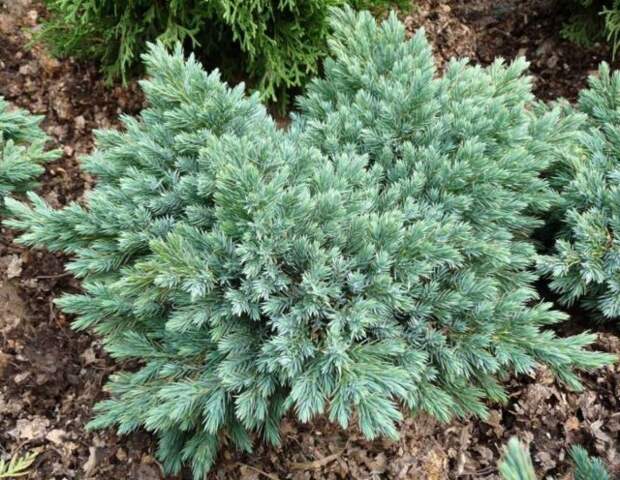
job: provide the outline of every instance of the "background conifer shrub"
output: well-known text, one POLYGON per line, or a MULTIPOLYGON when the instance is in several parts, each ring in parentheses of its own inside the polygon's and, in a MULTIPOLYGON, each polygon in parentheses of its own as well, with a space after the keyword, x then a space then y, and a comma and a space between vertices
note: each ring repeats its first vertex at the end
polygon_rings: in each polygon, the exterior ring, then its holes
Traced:
POLYGON ((581 139, 581 154, 571 156, 559 165, 556 179, 562 196, 561 211, 562 215, 553 256, 542 257, 541 268, 552 280, 550 287, 561 295, 560 300, 569 307, 578 301, 586 308, 607 318, 620 317, 620 241, 618 237, 620 230, 620 76, 618 72, 611 73, 607 64, 602 64, 597 75, 589 79, 589 88, 581 93, 577 109, 587 115, 587 124, 581 139))
POLYGON ((0 96, 0 204, 7 195, 14 193, 23 193, 36 186, 36 178, 44 171, 42 164, 57 157, 57 151, 45 151, 44 147, 48 137, 39 127, 42 117, 32 115, 24 110, 13 108, 0 96))
POLYGON ((289 411, 305 422, 322 413, 345 428, 355 418, 366 437, 396 436, 402 408, 446 419, 453 415, 486 414, 484 399, 506 400, 500 381, 507 372, 527 372, 541 362, 573 387, 579 387, 573 368, 593 368, 611 360, 607 355, 583 350, 595 337, 585 334, 560 339, 545 327, 565 317, 538 300, 531 283, 537 276, 528 270, 536 254, 526 237, 539 222, 532 214, 550 206, 555 194, 539 176, 573 139, 580 116, 533 108, 529 80, 521 76, 524 63, 478 69, 455 61, 443 78, 435 78, 431 52, 422 32, 409 41, 395 15, 379 27, 370 15, 346 10, 334 15, 333 59, 326 64, 326 79, 314 82, 289 130, 278 130, 256 97, 225 86, 216 73, 206 74, 192 57, 185 62, 180 49, 170 56, 160 44, 145 57, 150 79, 142 84, 150 105, 138 118, 124 117, 125 130, 99 132, 97 152, 84 160, 84 168, 98 180, 86 203, 53 210, 34 194, 30 205, 10 200, 11 226, 25 231, 20 242, 75 254, 68 268, 83 280, 84 293, 64 296, 58 303, 68 313, 76 314, 75 327, 95 329, 114 358, 140 360, 140 369, 114 375, 107 386, 112 397, 98 405, 93 427, 116 425, 121 433, 142 427, 159 435, 159 457, 169 472, 190 463, 198 480, 210 468, 222 443, 249 451, 255 431, 272 444, 278 442, 280 419, 289 411))
MULTIPOLYGON (((525 447, 520 443, 515 436, 509 440, 504 457, 499 466, 499 471, 503 480, 538 480, 529 454, 525 447)), ((575 469, 572 478, 575 480, 609 480, 610 478, 605 466, 600 459, 590 457, 584 448, 577 446, 573 446, 570 450, 570 455, 575 465, 575 469)))
MULTIPOLYGON (((140 56, 146 49, 147 42, 158 40, 169 46, 181 41, 233 75, 247 75, 262 93, 263 98, 285 100, 284 95, 290 88, 302 86, 305 80, 318 72, 319 62, 326 53, 327 18, 330 7, 344 4, 348 0, 162 0, 45 0, 50 15, 40 35, 58 56, 72 55, 99 60, 108 79, 125 78, 140 67, 140 56)), ((356 6, 385 6, 396 3, 403 4, 406 0, 350 0, 356 6)))
POLYGON ((606 41, 610 44, 614 57, 620 44, 620 0, 572 0, 566 1, 562 0, 565 8, 569 10, 570 16, 563 28, 562 33, 564 37, 582 46, 589 46, 599 41, 606 41))

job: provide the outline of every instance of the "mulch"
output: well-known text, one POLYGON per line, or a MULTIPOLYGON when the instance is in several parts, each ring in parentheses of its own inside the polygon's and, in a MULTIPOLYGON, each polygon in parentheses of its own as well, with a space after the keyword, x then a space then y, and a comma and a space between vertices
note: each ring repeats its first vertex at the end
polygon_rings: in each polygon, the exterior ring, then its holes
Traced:
MULTIPOLYGON (((538 474, 569 479, 568 447, 575 443, 602 457, 616 475, 620 475, 620 367, 612 366, 582 376, 586 389, 578 393, 567 391, 543 368, 531 376, 513 377, 507 382, 510 399, 507 405, 490 405, 491 413, 486 420, 463 419, 444 424, 424 415, 404 420, 399 441, 366 441, 355 426, 345 432, 322 418, 306 425, 287 418, 282 425, 282 445, 271 448, 257 441, 255 452, 249 456, 224 447, 209 478, 250 480, 269 479, 498 479, 496 466, 507 438, 516 435, 529 444, 538 474)), ((90 432, 85 428, 95 403, 106 396, 102 389, 108 375, 117 368, 92 335, 71 331, 69 318, 55 308, 52 300, 67 291, 76 291, 80 285, 64 271, 65 256, 23 248, 13 242, 13 233, 3 228, 0 245, 0 458, 34 449, 40 453, 26 479, 103 479, 156 480, 164 478, 154 454, 156 446, 152 437, 142 431, 122 438, 111 431, 90 432)), ((80 199, 93 186, 93 179, 79 170, 79 158, 93 149, 93 129, 117 127, 119 113, 137 114, 145 103, 137 85, 111 86, 104 83, 93 64, 71 59, 55 60, 39 45, 29 43, 45 12, 38 0, 0 0, 0 94, 16 105, 44 116, 43 126, 64 155, 47 167, 39 193, 55 208, 80 199)), ((544 0, 418 0, 416 9, 402 17, 411 32, 423 25, 432 43, 440 66, 453 56, 468 56, 474 63, 489 64, 498 54, 508 60, 523 54, 529 61, 537 97, 547 101, 563 96, 573 101, 601 60, 610 60, 610 52, 604 44, 585 50, 562 39, 559 34, 564 17, 560 3, 544 0)), ((596 348, 620 354, 619 331, 600 333, 596 348)), ((583 330, 585 321, 577 319, 570 328, 583 330)), ((187 473, 167 479, 190 478, 187 473)))

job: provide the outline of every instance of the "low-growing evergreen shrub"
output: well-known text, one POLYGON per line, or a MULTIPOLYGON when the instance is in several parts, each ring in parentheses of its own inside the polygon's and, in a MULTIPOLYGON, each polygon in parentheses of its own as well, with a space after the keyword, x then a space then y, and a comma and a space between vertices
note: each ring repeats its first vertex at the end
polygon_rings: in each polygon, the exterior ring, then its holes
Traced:
MULTIPOLYGON (((498 467, 501 475, 504 480, 537 480, 530 456, 525 447, 514 437, 509 440, 503 460, 498 467)), ((570 449, 570 455, 575 466, 573 477, 574 480, 609 480, 610 478, 606 468, 601 460, 597 458, 591 458, 586 451, 586 450, 579 446, 575 446, 570 449)))
POLYGON ((564 37, 582 46, 590 46, 596 42, 601 41, 608 41, 612 49, 614 57, 620 44, 620 0, 570 0, 564 4, 570 11, 570 17, 562 29, 562 33, 564 37))
POLYGON ((551 277, 550 287, 560 294, 560 301, 569 307, 579 301, 581 305, 606 318, 620 317, 620 241, 618 237, 620 230, 620 76, 618 72, 611 73, 608 66, 604 64, 599 68, 599 74, 589 79, 590 88, 581 92, 577 109, 587 115, 587 124, 581 139, 582 148, 580 154, 570 156, 568 161, 562 163, 557 180, 560 187, 563 213, 553 256, 543 257, 541 264, 543 271, 551 277))
MULTIPOLYGON (((50 14, 40 34, 56 55, 70 55, 99 60, 108 79, 125 78, 140 65, 140 56, 146 49, 147 42, 158 40, 169 46, 181 41, 235 74, 248 74, 266 99, 273 100, 279 97, 281 101, 289 88, 302 86, 306 79, 317 73, 319 62, 326 53, 327 18, 330 7, 345 4, 346 0, 290 0, 282 1, 260 0, 167 0, 154 2, 149 0, 44 0, 50 14)), ((385 6, 403 1, 392 2, 388 0, 349 0, 355 6, 385 6)))
POLYGON ((365 436, 396 436, 402 408, 447 419, 454 415, 486 415, 485 399, 506 400, 500 380, 511 372, 527 372, 542 363, 572 387, 580 387, 574 368, 592 368, 613 360, 610 356, 583 349, 595 339, 589 333, 560 339, 546 327, 565 317, 538 299, 531 282, 538 277, 530 269, 536 255, 527 235, 541 222, 534 216, 554 202, 554 193, 540 176, 573 141, 582 117, 536 107, 521 60, 507 67, 499 62, 486 69, 453 62, 443 78, 436 78, 430 47, 421 32, 410 40, 394 15, 379 27, 368 13, 356 14, 350 9, 333 14, 332 60, 326 63, 326 79, 314 81, 288 131, 278 130, 256 96, 245 97, 242 88, 227 88, 216 73, 206 74, 192 57, 185 62, 180 49, 170 56, 162 46, 153 47, 145 58, 150 79, 142 84, 150 105, 137 119, 124 117, 125 130, 98 132, 98 150, 84 161, 84 168, 98 179, 84 206, 73 204, 61 210, 50 209, 34 194, 30 204, 7 202, 13 217, 7 224, 24 231, 20 242, 75 254, 68 268, 83 280, 84 293, 64 296, 58 305, 76 316, 74 327, 95 329, 114 358, 140 360, 140 369, 115 374, 107 385, 112 397, 98 405, 93 427, 117 426, 121 434, 142 427, 159 435, 159 456, 168 471, 178 471, 183 463, 191 464, 197 480, 210 468, 222 443, 250 450, 254 431, 270 442, 278 443, 280 419, 290 410, 303 422, 323 413, 344 427, 356 420, 365 436))
POLYGON ((57 151, 45 151, 46 135, 39 127, 42 117, 34 116, 21 109, 10 108, 8 103, 0 96, 0 205, 6 196, 13 193, 23 193, 36 186, 36 179, 43 171, 42 164, 57 157, 57 151))

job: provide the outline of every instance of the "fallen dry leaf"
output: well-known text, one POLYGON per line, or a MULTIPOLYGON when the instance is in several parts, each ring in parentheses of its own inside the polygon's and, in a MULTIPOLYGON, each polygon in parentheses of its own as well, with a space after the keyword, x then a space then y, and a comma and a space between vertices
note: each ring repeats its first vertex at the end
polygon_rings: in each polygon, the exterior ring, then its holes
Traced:
POLYGON ((343 453, 345 449, 338 452, 318 459, 313 461, 307 462, 294 462, 289 465, 292 470, 316 470, 321 468, 337 459, 343 453))
POLYGON ((20 419, 17 421, 14 429, 7 433, 17 439, 29 441, 43 439, 45 436, 50 422, 47 418, 40 416, 35 416, 28 419, 20 419))
POLYGON ((59 446, 61 446, 65 440, 66 435, 67 437, 67 432, 63 430, 59 429, 51 429, 47 434, 45 438, 49 441, 59 446))

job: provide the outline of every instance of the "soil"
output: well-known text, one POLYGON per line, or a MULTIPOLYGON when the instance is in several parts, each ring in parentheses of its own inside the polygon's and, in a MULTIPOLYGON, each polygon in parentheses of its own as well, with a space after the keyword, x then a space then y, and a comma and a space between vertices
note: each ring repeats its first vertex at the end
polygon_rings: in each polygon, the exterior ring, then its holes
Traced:
POLYGON ((468 57, 475 63, 489 65, 499 56, 508 61, 523 55, 530 63, 530 72, 534 81, 534 92, 540 98, 547 101, 563 97, 574 101, 579 91, 586 85, 588 76, 595 73, 601 61, 606 61, 616 68, 620 65, 618 61, 613 61, 609 46, 597 43, 590 48, 582 48, 562 38, 560 32, 567 18, 566 1, 559 0, 417 0, 417 7, 405 20, 411 32, 423 26, 434 46, 436 58, 441 65, 452 57, 468 57))
MULTIPOLYGON (((507 438, 516 435, 529 444, 538 474, 566 478, 571 465, 566 452, 571 444, 580 444, 603 459, 616 475, 620 475, 620 367, 614 365, 582 376, 586 389, 578 394, 556 384, 547 370, 509 380, 510 401, 506 406, 490 405, 491 413, 485 421, 462 419, 443 425, 428 417, 407 418, 402 424, 400 441, 366 441, 355 427, 345 432, 321 418, 309 425, 287 420, 282 423, 283 441, 280 447, 267 447, 259 442, 252 456, 224 448, 209 478, 254 480, 263 479, 498 479, 496 466, 507 438)), ((34 450, 39 454, 25 479, 103 479, 155 480, 164 478, 154 453, 156 446, 153 438, 142 432, 120 438, 111 431, 90 432, 85 428, 95 403, 106 396, 102 389, 107 376, 117 368, 105 354, 95 336, 70 330, 70 319, 55 308, 52 300, 67 291, 76 291, 80 284, 64 272, 65 256, 26 249, 13 242, 13 233, 3 228, 0 243, 0 459, 34 450)), ((0 0, 0 94, 16 105, 44 116, 43 126, 64 156, 47 167, 39 191, 53 207, 80 200, 94 181, 80 170, 78 158, 93 149, 93 129, 119 126, 119 113, 137 114, 144 104, 137 85, 106 86, 93 64, 70 59, 54 60, 41 45, 28 46, 44 12, 38 0, 0 0)), ((424 25, 441 66, 452 56, 467 56, 474 62, 488 64, 499 54, 508 60, 523 54, 530 60, 536 95, 547 101, 562 96, 572 100, 601 60, 610 60, 610 53, 603 44, 587 50, 564 41, 559 34, 564 17, 559 4, 544 0, 418 0, 416 10, 402 16, 411 32, 424 25)), ((596 348, 620 354, 618 331, 601 333, 596 348)), ((191 478, 186 473, 169 479, 191 478)))

